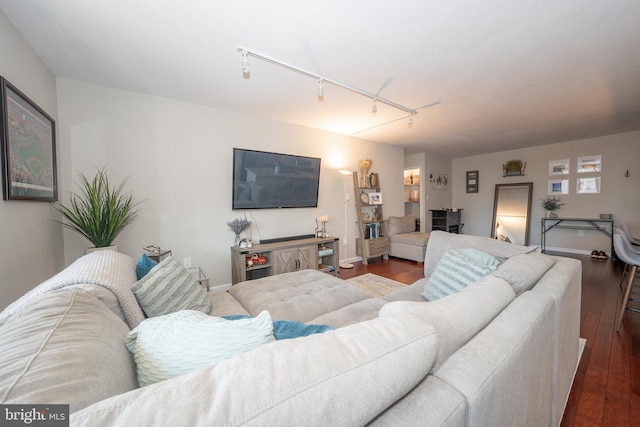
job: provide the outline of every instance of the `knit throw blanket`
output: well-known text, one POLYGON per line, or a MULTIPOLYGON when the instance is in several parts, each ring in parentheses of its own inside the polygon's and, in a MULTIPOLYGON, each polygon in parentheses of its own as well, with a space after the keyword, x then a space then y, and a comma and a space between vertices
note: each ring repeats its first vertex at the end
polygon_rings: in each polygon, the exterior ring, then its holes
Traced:
POLYGON ((32 289, 6 308, 0 314, 0 326, 9 319, 27 308, 43 294, 72 285, 83 284, 92 284, 102 286, 109 290, 116 296, 131 329, 135 328, 144 319, 144 315, 131 289, 131 285, 136 281, 135 266, 135 261, 127 255, 110 250, 92 252, 80 258, 56 275, 32 289))

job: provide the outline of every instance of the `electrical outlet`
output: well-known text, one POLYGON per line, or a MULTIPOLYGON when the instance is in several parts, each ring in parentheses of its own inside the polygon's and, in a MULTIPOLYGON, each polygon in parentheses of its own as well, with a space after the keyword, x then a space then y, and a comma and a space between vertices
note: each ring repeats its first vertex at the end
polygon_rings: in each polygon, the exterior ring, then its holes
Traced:
POLYGON ((577 232, 580 237, 584 236, 584 231, 582 230, 578 230, 577 232))
POLYGON ((191 259, 190 257, 187 257, 183 259, 183 264, 185 268, 191 268, 192 264, 191 259))

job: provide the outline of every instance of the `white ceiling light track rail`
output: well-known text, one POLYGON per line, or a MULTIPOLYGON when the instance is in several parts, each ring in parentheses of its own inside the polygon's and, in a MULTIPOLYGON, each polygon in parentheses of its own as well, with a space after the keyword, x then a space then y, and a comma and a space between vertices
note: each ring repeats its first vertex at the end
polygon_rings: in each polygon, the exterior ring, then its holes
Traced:
POLYGON ((327 83, 342 88, 371 99, 372 101, 372 113, 375 114, 377 110, 376 103, 382 103, 402 111, 411 117, 417 114, 417 110, 402 105, 375 94, 338 81, 284 62, 277 59, 242 46, 238 46, 237 50, 242 53, 243 58, 242 67, 243 78, 250 78, 250 69, 248 61, 249 56, 283 68, 314 79, 318 82, 318 99, 321 100, 324 96, 323 83, 327 83))

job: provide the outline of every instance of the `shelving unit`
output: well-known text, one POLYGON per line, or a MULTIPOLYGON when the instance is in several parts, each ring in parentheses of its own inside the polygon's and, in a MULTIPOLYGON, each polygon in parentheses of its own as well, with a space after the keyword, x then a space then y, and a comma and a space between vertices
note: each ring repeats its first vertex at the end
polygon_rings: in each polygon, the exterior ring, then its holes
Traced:
POLYGON ((416 219, 416 231, 420 231, 421 206, 420 189, 420 169, 405 169, 404 174, 404 215, 413 215, 416 219))
POLYGON ((264 244, 255 244, 250 248, 231 247, 232 275, 232 284, 298 270, 315 268, 329 274, 336 275, 340 272, 338 267, 339 255, 339 239, 335 237, 296 239, 264 244), (252 259, 252 266, 248 265, 248 259, 252 259), (261 262, 253 262, 253 260, 258 260, 261 262))
POLYGON ((432 214, 432 231, 438 230, 458 234, 460 234, 464 224, 461 221, 461 217, 462 209, 458 209, 454 210, 450 209, 442 209, 438 210, 431 210, 432 214))
POLYGON ((359 236, 356 240, 356 254, 362 257, 362 261, 364 265, 368 265, 368 259, 381 256, 385 259, 388 259, 389 251, 389 239, 386 235, 386 222, 383 215, 382 203, 376 204, 370 203, 375 194, 380 192, 380 182, 379 177, 376 181, 376 187, 360 187, 358 177, 357 171, 352 172, 353 180, 356 210, 359 236))

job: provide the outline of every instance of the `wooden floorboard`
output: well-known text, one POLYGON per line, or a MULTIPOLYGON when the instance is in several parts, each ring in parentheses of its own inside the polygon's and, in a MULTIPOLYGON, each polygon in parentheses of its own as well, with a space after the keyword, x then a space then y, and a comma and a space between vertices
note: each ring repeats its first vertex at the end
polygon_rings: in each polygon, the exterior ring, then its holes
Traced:
MULTIPOLYGON (((561 426, 640 426, 640 313, 626 311, 619 334, 615 329, 615 322, 622 292, 619 285, 622 274, 622 263, 609 260, 595 260, 585 255, 553 253, 559 255, 579 259, 582 264, 581 336, 588 340, 578 367, 561 426)), ((344 279, 368 273, 374 273, 409 285, 424 276, 424 264, 391 257, 387 261, 380 258, 370 260, 368 266, 356 261, 353 269, 340 269, 340 277, 344 279)))

